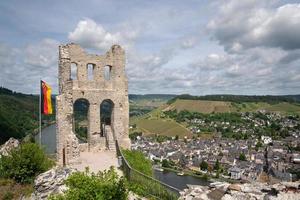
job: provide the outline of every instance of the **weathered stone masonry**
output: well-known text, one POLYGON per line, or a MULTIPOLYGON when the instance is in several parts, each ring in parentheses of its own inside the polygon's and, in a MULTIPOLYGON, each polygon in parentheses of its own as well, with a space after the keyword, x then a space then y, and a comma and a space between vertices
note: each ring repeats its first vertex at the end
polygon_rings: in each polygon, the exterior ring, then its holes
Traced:
POLYGON ((115 45, 104 55, 94 55, 85 53, 79 45, 73 44, 59 46, 59 94, 56 99, 57 142, 57 156, 58 164, 70 164, 77 161, 80 151, 94 151, 106 149, 113 149, 114 140, 117 140, 122 147, 127 148, 131 145, 128 136, 129 113, 128 92, 128 82, 125 73, 125 52, 119 45, 115 45), (88 144, 79 144, 77 137, 75 136, 73 122, 73 105, 77 99, 84 99, 89 102, 88 123, 88 144), (105 135, 101 134, 100 105, 104 100, 110 100, 113 104, 111 125, 106 125, 105 130, 109 130, 105 135), (104 78, 104 66, 109 66, 110 72, 109 81, 104 78), (71 64, 76 66, 77 76, 71 79, 71 64), (92 65, 92 79, 88 79, 88 66, 92 65))

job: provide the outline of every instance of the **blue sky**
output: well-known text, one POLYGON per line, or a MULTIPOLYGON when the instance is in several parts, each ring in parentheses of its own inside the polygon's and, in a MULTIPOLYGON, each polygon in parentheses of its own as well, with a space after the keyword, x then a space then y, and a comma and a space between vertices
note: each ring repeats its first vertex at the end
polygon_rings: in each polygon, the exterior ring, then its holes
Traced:
POLYGON ((104 53, 114 43, 120 44, 125 48, 127 60, 126 69, 129 81, 129 92, 141 94, 150 93, 172 93, 177 94, 188 93, 196 95, 213 94, 300 94, 300 1, 258 0, 238 0, 220 1, 192 0, 144 1, 140 0, 114 1, 101 0, 87 1, 42 1, 2 0, 0 4, 0 85, 20 92, 31 93, 38 93, 38 79, 43 79, 53 86, 55 94, 57 90, 57 52, 59 44, 71 42, 78 43, 90 52, 104 53))

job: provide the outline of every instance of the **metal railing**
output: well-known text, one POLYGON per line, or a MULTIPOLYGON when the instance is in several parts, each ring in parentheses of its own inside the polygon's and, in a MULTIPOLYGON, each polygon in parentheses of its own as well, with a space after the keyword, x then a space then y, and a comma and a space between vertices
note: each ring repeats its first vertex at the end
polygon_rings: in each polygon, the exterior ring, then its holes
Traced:
POLYGON ((119 159, 120 157, 122 161, 121 168, 125 176, 129 182, 136 184, 142 187, 145 194, 156 199, 171 200, 176 200, 179 198, 180 194, 179 195, 180 190, 176 188, 162 182, 154 178, 144 174, 141 172, 131 167, 125 158, 119 146, 117 140, 116 143, 116 152, 119 159))

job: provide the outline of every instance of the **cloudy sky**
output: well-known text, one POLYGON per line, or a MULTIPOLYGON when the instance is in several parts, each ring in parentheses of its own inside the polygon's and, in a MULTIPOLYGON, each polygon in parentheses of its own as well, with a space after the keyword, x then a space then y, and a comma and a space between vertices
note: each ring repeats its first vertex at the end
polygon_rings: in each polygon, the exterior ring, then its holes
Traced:
POLYGON ((54 87, 54 93, 57 93, 57 52, 59 44, 71 42, 79 43, 89 52, 104 53, 112 44, 119 43, 126 49, 127 62, 126 69, 129 81, 129 92, 138 94, 153 93, 173 93, 177 94, 188 93, 196 95, 217 94, 300 94, 300 1, 274 0, 240 0, 228 1, 196 0, 171 0, 161 1, 137 0, 116 1, 101 0, 77 1, 45 0, 41 1, 23 0, 0 0, 0 85, 23 93, 38 93, 40 77, 54 87))

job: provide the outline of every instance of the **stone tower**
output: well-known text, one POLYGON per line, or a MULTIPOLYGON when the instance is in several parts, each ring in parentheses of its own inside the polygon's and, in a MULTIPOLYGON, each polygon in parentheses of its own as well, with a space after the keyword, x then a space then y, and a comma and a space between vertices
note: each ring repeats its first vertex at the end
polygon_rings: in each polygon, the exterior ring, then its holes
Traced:
POLYGON ((88 54, 78 45, 73 43, 59 46, 59 68, 58 72, 59 86, 59 94, 56 98, 57 144, 57 156, 58 164, 71 164, 77 161, 81 151, 96 151, 106 149, 111 150, 115 150, 115 139, 124 148, 130 147, 130 141, 128 137, 129 111, 128 94, 128 82, 125 73, 125 51, 118 45, 113 45, 105 55, 98 55, 88 54), (73 110, 75 101, 80 99, 85 99, 88 103, 88 116, 87 143, 80 143, 75 135, 74 118, 73 110), (103 101, 111 102, 112 107, 111 114, 109 123, 104 123, 100 118, 100 107, 103 101))

